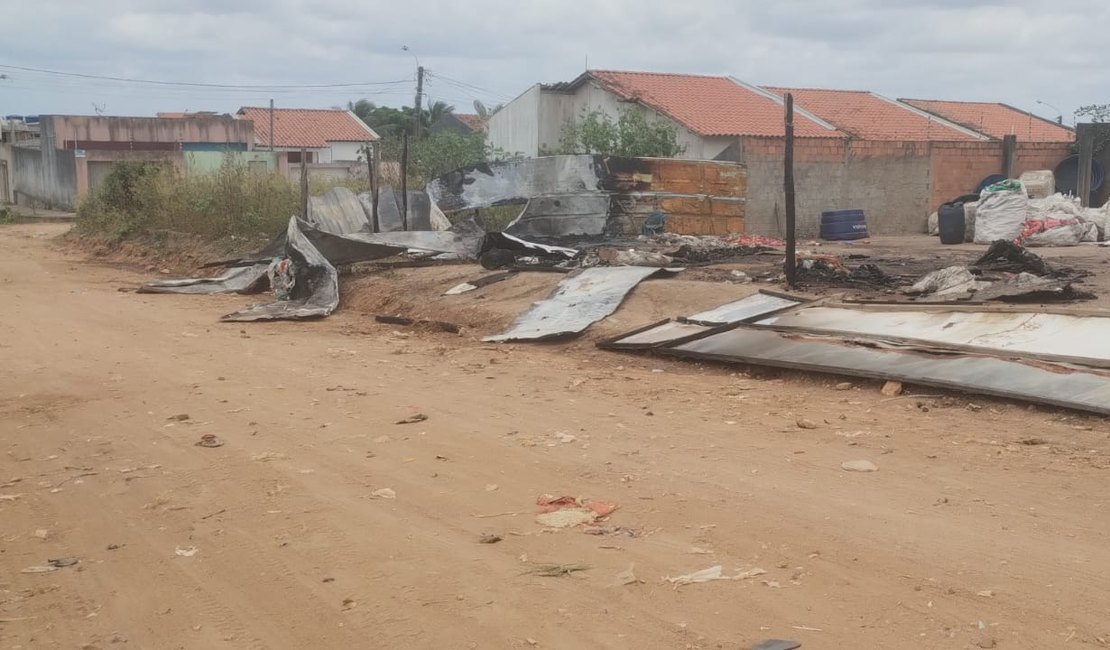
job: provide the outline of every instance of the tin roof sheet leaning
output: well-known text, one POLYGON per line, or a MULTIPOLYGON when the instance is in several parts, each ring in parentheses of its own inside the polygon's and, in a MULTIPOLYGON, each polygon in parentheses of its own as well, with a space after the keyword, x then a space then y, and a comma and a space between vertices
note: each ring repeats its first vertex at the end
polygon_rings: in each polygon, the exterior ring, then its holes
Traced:
MULTIPOLYGON (((717 325, 693 322, 695 317, 653 324, 598 344, 611 349, 651 349, 669 355, 889 380, 983 394, 1110 415, 1110 321, 1110 312, 1043 310, 1036 312, 1009 306, 855 305, 824 300, 769 312, 755 318, 717 325)), ((734 303, 703 314, 727 313, 734 303)))
POLYGON ((624 350, 649 349, 690 339, 721 326, 760 319, 774 313, 793 308, 805 303, 807 299, 766 291, 760 292, 716 308, 685 317, 665 320, 618 336, 599 343, 599 347, 624 350))

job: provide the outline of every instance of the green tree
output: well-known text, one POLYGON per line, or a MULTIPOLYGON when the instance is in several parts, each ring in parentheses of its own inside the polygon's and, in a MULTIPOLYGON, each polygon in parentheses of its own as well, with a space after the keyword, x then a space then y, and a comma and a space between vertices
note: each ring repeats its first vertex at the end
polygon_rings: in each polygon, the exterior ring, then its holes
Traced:
POLYGON ((686 148, 678 143, 676 126, 664 120, 648 121, 642 111, 635 109, 622 109, 616 121, 600 110, 588 111, 584 110, 577 121, 569 121, 564 124, 560 138, 560 153, 593 153, 631 157, 674 157, 682 154, 686 148))
MULTIPOLYGON (((377 105, 365 98, 352 102, 348 102, 347 108, 366 124, 381 136, 400 136, 403 132, 413 137, 414 121, 414 109, 410 107, 395 108, 377 105)), ((420 118, 421 134, 426 134, 433 123, 444 116, 454 112, 455 107, 442 101, 436 101, 421 110, 420 118)))
POLYGON ((1091 122, 1098 123, 1103 123, 1110 122, 1110 104, 1094 104, 1082 106, 1075 110, 1074 114, 1077 118, 1084 117, 1088 118, 1091 122))

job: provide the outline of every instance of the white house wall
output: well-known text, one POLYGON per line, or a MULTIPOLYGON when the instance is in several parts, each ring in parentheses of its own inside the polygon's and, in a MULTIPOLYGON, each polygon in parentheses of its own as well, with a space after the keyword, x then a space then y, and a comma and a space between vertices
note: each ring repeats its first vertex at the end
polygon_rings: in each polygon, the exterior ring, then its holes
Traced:
POLYGON ((361 142, 329 142, 330 149, 324 150, 319 161, 323 163, 338 162, 354 162, 360 160, 360 155, 365 144, 361 142))
POLYGON ((649 122, 664 120, 675 127, 678 144, 684 148, 684 152, 677 157, 687 159, 713 159, 727 148, 729 144, 735 141, 735 137, 719 137, 707 138, 694 133, 665 115, 639 104, 622 100, 617 96, 592 82, 588 82, 579 87, 573 95, 562 93, 544 93, 540 113, 541 119, 546 118, 540 128, 544 138, 552 138, 557 149, 562 128, 567 119, 577 119, 583 112, 600 111, 616 121, 623 109, 635 108, 642 111, 649 122))
POLYGON ((540 102, 541 89, 538 83, 491 116, 488 126, 488 141, 493 147, 501 149, 511 154, 520 154, 526 157, 535 157, 539 154, 540 102))

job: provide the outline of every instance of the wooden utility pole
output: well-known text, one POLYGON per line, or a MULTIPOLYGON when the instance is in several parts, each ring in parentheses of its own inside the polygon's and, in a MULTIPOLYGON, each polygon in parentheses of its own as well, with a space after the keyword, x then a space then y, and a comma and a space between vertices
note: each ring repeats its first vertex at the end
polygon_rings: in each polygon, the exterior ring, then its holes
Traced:
POLYGON ((413 134, 414 140, 418 141, 420 136, 421 116, 422 110, 423 88, 425 70, 423 66, 418 65, 417 72, 417 86, 415 100, 415 106, 413 134))
POLYGON ((301 213, 302 219, 308 221, 309 217, 308 211, 309 199, 309 182, 307 164, 307 152, 305 148, 300 149, 300 168, 301 208, 301 213))
POLYGON ((272 153, 274 150, 274 133, 275 115, 274 100, 270 98, 269 111, 269 149, 272 153))
POLYGON ((785 96, 785 131, 784 154, 784 185, 786 220, 786 248, 785 273, 788 286, 795 287, 796 281, 796 216, 794 170, 794 148, 793 95, 788 92, 785 96))
POLYGON ((1091 191, 1094 142, 1094 130, 1092 124, 1077 124, 1076 129, 1076 134, 1078 145, 1078 169, 1077 190, 1082 207, 1089 207, 1091 191))
POLYGON ((365 149, 367 159, 368 171, 369 189, 371 201, 371 222, 372 232, 379 232, 378 211, 377 199, 378 201, 377 180, 375 171, 376 161, 375 147, 371 144, 367 143, 365 149))
POLYGON ((401 170, 401 176, 400 180, 401 188, 401 211, 402 229, 407 232, 408 228, 408 207, 407 184, 408 160, 408 137, 407 133, 402 133, 401 170))

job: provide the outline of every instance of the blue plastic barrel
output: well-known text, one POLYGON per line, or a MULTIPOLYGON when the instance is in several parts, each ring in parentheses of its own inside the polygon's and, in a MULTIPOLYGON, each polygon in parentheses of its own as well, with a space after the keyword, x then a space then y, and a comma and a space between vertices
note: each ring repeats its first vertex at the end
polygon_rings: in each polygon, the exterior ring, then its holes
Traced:
POLYGON ((938 210, 938 225, 941 244, 960 244, 964 242, 966 226, 964 204, 959 202, 942 204, 938 210))
POLYGON ((851 240, 867 238, 868 232, 863 210, 853 209, 851 210, 835 210, 822 212, 820 224, 820 238, 827 240, 851 240))
MULTIPOLYGON (((1072 155, 1060 162, 1054 170, 1056 190, 1061 193, 1078 196, 1079 155, 1072 155)), ((1096 161, 1092 160, 1091 181, 1091 195, 1094 196, 1102 186, 1105 181, 1105 173, 1101 165, 1096 161)))

